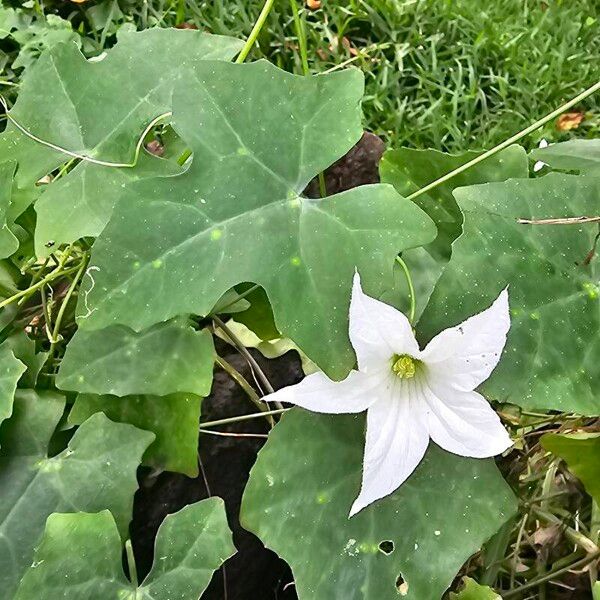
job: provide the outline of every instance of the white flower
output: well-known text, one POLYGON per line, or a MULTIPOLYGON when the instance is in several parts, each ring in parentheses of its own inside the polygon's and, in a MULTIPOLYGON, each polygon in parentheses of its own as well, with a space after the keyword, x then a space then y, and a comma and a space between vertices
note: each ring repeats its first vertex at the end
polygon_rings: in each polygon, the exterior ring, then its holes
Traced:
POLYGON ((334 382, 319 372, 308 376, 298 384, 284 388, 264 398, 292 404, 320 413, 355 413, 367 410, 367 425, 361 490, 350 511, 350 517, 375 501, 395 491, 411 474, 422 460, 431 439, 447 451, 464 456, 482 458, 497 455, 513 444, 496 413, 475 388, 488 378, 500 359, 510 325, 507 290, 502 291, 490 308, 439 334, 431 340, 424 350, 420 350, 408 319, 400 311, 363 293, 358 272, 354 279, 349 318, 350 322, 349 335, 357 357, 358 369, 341 382, 334 382))

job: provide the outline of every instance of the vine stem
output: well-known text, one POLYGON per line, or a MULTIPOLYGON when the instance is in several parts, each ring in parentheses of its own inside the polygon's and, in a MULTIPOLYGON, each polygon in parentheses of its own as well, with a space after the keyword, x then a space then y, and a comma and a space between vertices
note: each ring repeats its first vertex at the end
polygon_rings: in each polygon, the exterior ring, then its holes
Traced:
POLYGON ((63 318, 66 311, 67 306, 74 291, 87 266, 89 259, 89 254, 86 253, 78 270, 60 306, 51 336, 51 344, 47 359, 48 361, 53 357, 58 341, 58 337, 63 318))
POLYGON ((581 533, 563 523, 559 518, 547 511, 537 507, 532 507, 531 510, 534 515, 545 522, 560 527, 566 538, 570 540, 574 544, 582 548, 589 554, 600 554, 600 548, 590 539, 581 533))
POLYGON ((296 36, 298 40, 299 51, 303 73, 306 77, 310 72, 308 62, 306 36, 303 22, 300 17, 297 4, 297 0, 290 0, 290 5, 292 10, 294 23, 296 31, 296 36))
POLYGON ((43 139, 37 136, 31 132, 10 114, 7 102, 1 94, 0 97, 0 103, 5 111, 6 118, 25 136, 40 144, 71 157, 73 159, 77 159, 101 166, 120 168, 132 168, 136 166, 143 144, 144 139, 149 132, 161 121, 171 116, 172 112, 166 112, 154 118, 147 126, 139 138, 135 148, 134 159, 132 163, 122 163, 102 160, 93 158, 87 155, 75 152, 43 139))
POLYGON ((68 274, 77 270, 79 266, 63 270, 62 269, 70 253, 68 250, 56 269, 37 282, 26 289, 18 292, 0 303, 0 309, 20 299, 28 296, 58 277, 68 274))
POLYGON ((199 428, 206 428, 219 426, 258 418, 262 418, 268 415, 272 416, 282 414, 293 409, 290 408, 283 408, 262 412, 236 416, 213 421, 203 422, 199 424, 199 428))
POLYGON ((257 20, 253 27, 247 40, 242 49, 237 57, 235 62, 239 64, 243 63, 247 57, 258 37, 263 27, 274 4, 274 0, 266 0, 257 20))
POLYGON ((406 264, 400 256, 396 256, 396 260, 403 270, 407 283, 409 289, 410 301, 410 307, 409 320, 412 325, 414 322, 416 310, 416 299, 414 287, 410 273, 410 272, 406 264))
POLYGON ((242 355, 248 362, 269 394, 273 394, 274 390, 268 379, 254 358, 244 345, 221 319, 217 315, 213 315, 212 318, 214 322, 227 336, 242 355))
POLYGON ((532 124, 504 141, 493 148, 485 152, 457 168, 451 171, 408 196, 408 200, 412 200, 428 192, 463 172, 491 157, 541 127, 567 110, 596 92, 600 89, 600 81, 599 81, 566 103, 532 124))
POLYGON ((506 599, 520 594, 526 590, 537 586, 573 569, 581 568, 596 560, 600 557, 600 550, 598 552, 588 555, 573 563, 557 570, 551 571, 540 577, 532 580, 521 586, 508 591, 502 591, 502 597, 506 599))
POLYGON ((224 359, 217 355, 215 361, 218 365, 232 377, 244 391, 255 405, 261 412, 260 415, 265 417, 271 426, 272 428, 275 423, 265 403, 261 402, 260 398, 252 387, 244 377, 229 363, 224 359))

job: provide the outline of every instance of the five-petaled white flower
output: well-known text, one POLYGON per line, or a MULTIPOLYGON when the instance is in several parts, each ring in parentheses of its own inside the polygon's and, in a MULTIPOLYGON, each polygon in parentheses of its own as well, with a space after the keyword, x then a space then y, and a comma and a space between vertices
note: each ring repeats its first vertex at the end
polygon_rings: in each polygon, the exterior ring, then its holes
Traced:
POLYGON ((431 439, 447 451, 464 456, 480 458, 495 456, 513 445, 497 414, 475 388, 488 378, 500 359, 510 325, 507 290, 502 291, 491 307, 456 326, 443 331, 431 340, 424 350, 420 350, 409 321, 400 311, 363 293, 358 272, 354 279, 349 318, 349 336, 357 357, 358 368, 341 382, 333 382, 320 372, 308 376, 299 383, 282 389, 264 398, 294 404, 314 412, 339 414, 367 411, 367 425, 361 490, 350 511, 350 517, 375 501, 395 491, 411 474, 422 460, 431 439))

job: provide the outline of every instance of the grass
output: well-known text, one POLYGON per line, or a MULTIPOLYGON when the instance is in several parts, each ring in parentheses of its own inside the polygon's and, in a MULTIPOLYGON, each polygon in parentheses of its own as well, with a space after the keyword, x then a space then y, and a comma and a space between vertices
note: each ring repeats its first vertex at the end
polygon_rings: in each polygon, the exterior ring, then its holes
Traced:
MULTIPOLYGON (((406 145, 419 148, 430 147, 456 152, 468 149, 490 148, 597 81, 600 61, 600 10, 595 0, 496 0, 490 3, 479 0, 323 0, 320 10, 310 11, 297 0, 306 26, 309 68, 317 74, 349 61, 363 70, 366 76, 365 127, 383 136, 393 145, 406 145)), ((247 37, 264 0, 147 0, 107 0, 95 3, 46 2, 46 12, 57 10, 88 37, 84 49, 90 54, 114 42, 116 29, 127 22, 140 29, 155 26, 170 26, 187 23, 218 34, 247 37)), ((289 0, 277 0, 251 58, 266 57, 286 70, 302 73, 302 69, 289 0)), ((600 97, 588 99, 581 108, 589 114, 575 135, 595 137, 600 127, 598 112, 600 97)), ((528 140, 534 146, 542 136, 557 141, 571 134, 560 134, 552 124, 528 140)))

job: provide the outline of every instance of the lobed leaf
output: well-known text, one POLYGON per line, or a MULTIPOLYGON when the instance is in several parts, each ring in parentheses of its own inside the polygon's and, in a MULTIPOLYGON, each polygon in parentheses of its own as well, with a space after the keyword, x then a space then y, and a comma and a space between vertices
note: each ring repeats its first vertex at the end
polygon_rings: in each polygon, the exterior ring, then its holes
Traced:
POLYGON ((214 355, 212 336, 208 330, 197 332, 180 319, 156 325, 138 333, 122 326, 113 326, 102 330, 90 331, 79 329, 69 343, 56 379, 56 384, 59 389, 86 393, 122 396, 137 394, 150 394, 158 396, 179 392, 207 396, 211 390, 214 355))
POLYGON ((214 571, 235 552, 226 518, 223 501, 219 498, 211 498, 187 506, 180 511, 165 518, 158 531, 155 548, 155 559, 151 571, 138 588, 125 577, 121 564, 121 542, 115 521, 109 511, 95 513, 53 514, 48 519, 44 536, 36 552, 34 563, 25 574, 14 600, 35 600, 59 596, 64 600, 117 600, 130 597, 139 600, 197 600, 209 583, 214 571))
POLYGON ((179 472, 195 478, 198 474, 198 444, 201 398, 190 394, 177 393, 164 396, 140 395, 121 397, 79 394, 68 416, 68 424, 79 425, 96 412, 102 412, 113 421, 128 423, 140 429, 153 432, 156 437, 144 454, 142 464, 162 470, 179 472))
MULTIPOLYGON (((17 100, 9 115, 33 136, 76 154, 107 162, 129 164, 133 162, 138 141, 144 130, 153 119, 170 112, 173 88, 176 82, 185 80, 202 60, 229 60, 241 49, 242 42, 229 37, 206 34, 198 31, 156 28, 140 32, 122 32, 116 45, 100 60, 87 61, 75 44, 57 44, 41 56, 24 77, 17 100)), ((36 254, 40 257, 47 256, 53 248, 84 236, 97 236, 109 219, 113 206, 126 182, 158 174, 173 174, 179 171, 177 165, 143 154, 134 168, 108 167, 82 161, 56 183, 49 185, 37 204, 36 254)), ((7 156, 18 160, 17 187, 21 189, 31 188, 37 180, 73 157, 28 137, 10 122, 0 141, 0 157, 7 156)))
POLYGON ((109 223, 94 246, 91 264, 98 269, 86 292, 87 309, 80 303, 80 327, 94 330, 116 322, 139 330, 182 313, 206 315, 225 291, 241 282, 255 282, 265 289, 273 308, 277 329, 292 339, 331 376, 343 378, 355 361, 348 339, 347 317, 352 276, 357 266, 369 292, 378 295, 392 272, 393 259, 399 251, 428 242, 434 237, 434 226, 419 208, 397 195, 390 185, 365 186, 319 201, 299 196, 311 179, 349 149, 361 135, 359 104, 363 89, 363 76, 356 70, 309 78, 290 75, 263 61, 241 65, 205 61, 184 86, 178 86, 174 95, 174 127, 188 142, 194 153, 191 167, 181 176, 151 179, 128 186, 109 223))
POLYGON ((137 488, 136 471, 143 453, 154 437, 151 433, 138 430, 130 425, 113 423, 100 413, 92 416, 76 432, 65 451, 51 458, 47 453, 50 440, 64 409, 65 402, 62 396, 49 391, 17 390, 13 416, 0 427, 0 564, 4 565, 0 573, 0 588, 4 597, 11 598, 23 574, 32 561, 34 549, 43 531, 47 517, 54 512, 112 510, 122 535, 126 532, 132 511, 133 495, 137 488))
POLYGON ((598 261, 594 250, 598 224, 534 225, 520 223, 519 219, 537 219, 591 215, 597 213, 597 200, 600 194, 600 178, 551 174, 537 179, 518 180, 461 188, 454 193, 465 216, 464 233, 454 244, 452 257, 437 285, 418 327, 422 341, 426 341, 440 330, 453 325, 488 307, 502 289, 508 285, 511 311, 511 327, 502 360, 482 389, 490 399, 510 402, 525 408, 552 409, 594 415, 600 414, 600 405, 596 391, 600 382, 600 365, 596 359, 600 345, 600 289, 598 285, 598 261))
POLYGON ((424 459, 415 472, 396 492, 348 519, 347 515, 360 486, 364 416, 324 416, 295 409, 283 417, 271 433, 252 470, 242 501, 241 524, 260 537, 263 542, 291 565, 295 578, 295 586, 300 600, 319 598, 371 598, 397 600, 399 593, 408 599, 439 600, 461 566, 515 511, 515 500, 492 460, 467 459, 446 453, 432 443, 424 459))

